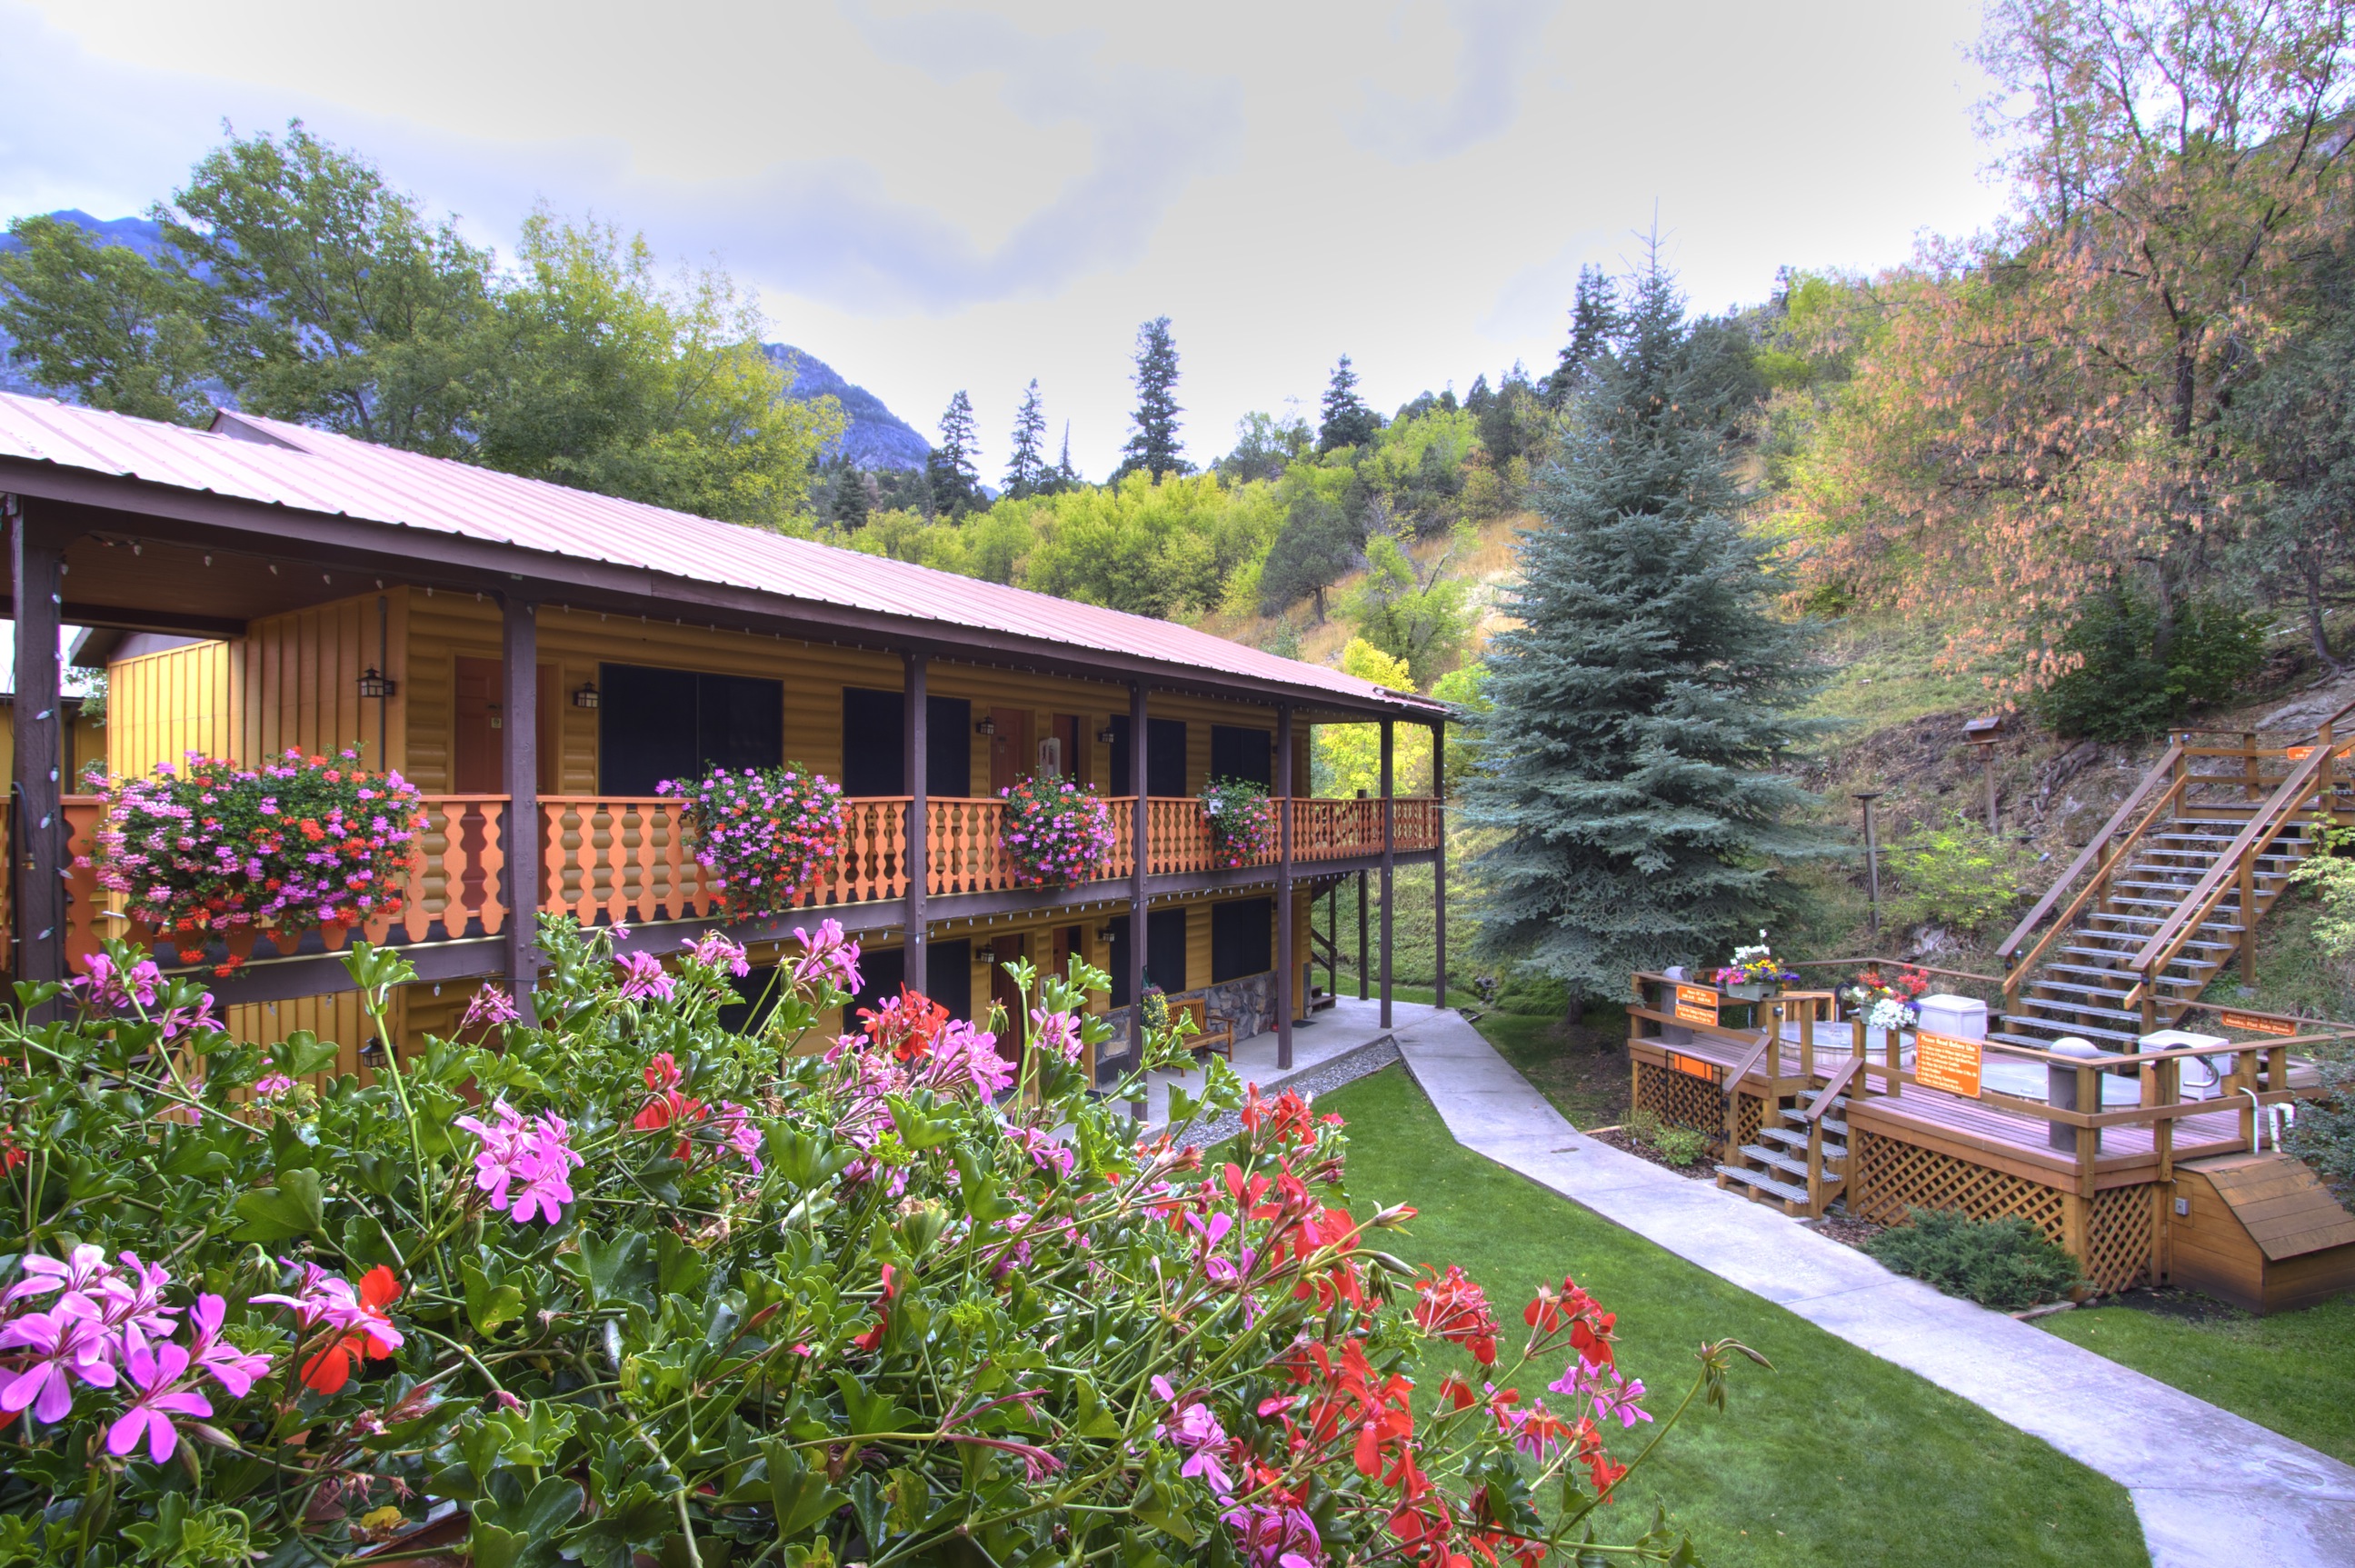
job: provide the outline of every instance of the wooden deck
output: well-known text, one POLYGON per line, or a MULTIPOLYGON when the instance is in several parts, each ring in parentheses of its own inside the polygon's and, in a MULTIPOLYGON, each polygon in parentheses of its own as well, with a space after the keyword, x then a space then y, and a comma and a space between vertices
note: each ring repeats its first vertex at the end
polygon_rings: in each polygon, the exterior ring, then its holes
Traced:
MULTIPOLYGON (((1851 1098, 1847 1114, 1852 1125, 2037 1179, 2073 1180, 2078 1168, 2075 1156, 2050 1147, 2051 1120, 2004 1107, 2000 1098, 1973 1100, 1920 1084, 1905 1084, 1896 1096, 1868 1088, 1851 1098)), ((1630 1040, 1631 1056, 1666 1068, 1671 1054, 1707 1061, 1719 1070, 1721 1093, 1726 1086, 1722 1076, 1753 1054, 1755 1038, 1701 1031, 1648 1009, 1630 1008, 1630 1016, 1688 1030, 1682 1043, 1641 1038, 1630 1040)), ((2103 1127, 2100 1151, 2094 1161, 2098 1186, 2105 1188, 2156 1180, 2160 1158, 2152 1127, 2128 1124, 2103 1127)), ((2215 1110, 2174 1118, 2174 1158, 2184 1160, 2248 1149, 2245 1114, 2214 1100, 2215 1110)), ((1774 1075, 1788 1082, 1802 1076, 1801 1052, 1794 1041, 1784 1046, 1774 1075)), ((1737 1087, 1764 1097, 1773 1085, 1763 1060, 1745 1073, 1737 1087)), ((1817 1063, 1837 1070, 1850 1055, 1844 1040, 1817 1047, 1817 1063)))
MULTIPOLYGON (((2020 1043, 1944 1041, 1933 1059, 1928 1039, 1874 1037, 1837 1017, 1831 991, 1796 992, 1750 1002, 1658 975, 1639 975, 1630 1017, 1631 1104, 1668 1123, 1705 1132, 1718 1147, 1718 1181, 1795 1215, 1820 1215, 1834 1202, 1859 1219, 1899 1224, 1916 1210, 1959 1211, 1978 1219, 2023 1218, 2077 1257, 2094 1288, 2105 1292, 2169 1277, 2174 1238, 2195 1239, 2178 1196, 2179 1167, 2254 1152, 2273 1105, 2320 1092, 2314 1067, 2292 1052, 2355 1035, 2355 1029, 2234 1011, 2226 1019, 2258 1038, 2216 1037, 2222 1044, 2147 1049, 2085 1059, 2020 1043), (2054 1104, 2026 1092, 2050 1084, 2061 1091, 2054 1104), (2215 1088, 2186 1094, 2186 1077, 2215 1088)), ((2347 1271, 2336 1255, 2324 1265, 2333 1280, 2347 1271)))

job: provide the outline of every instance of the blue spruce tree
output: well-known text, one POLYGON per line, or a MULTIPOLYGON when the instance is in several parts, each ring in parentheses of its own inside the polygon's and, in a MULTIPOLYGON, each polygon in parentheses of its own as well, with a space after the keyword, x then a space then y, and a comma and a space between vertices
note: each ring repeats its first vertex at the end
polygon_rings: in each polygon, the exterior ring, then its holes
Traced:
POLYGON ((1565 421, 1557 455, 1532 487, 1540 524, 1523 532, 1507 611, 1519 624, 1491 641, 1476 771, 1464 791, 1462 820, 1492 840, 1473 862, 1485 943, 1494 955, 1563 982, 1577 997, 1625 996, 1630 971, 1716 959, 1785 912, 1790 899, 1777 863, 1838 852, 1828 836, 1798 820, 1814 798, 1779 770, 1815 726, 1795 714, 1814 683, 1806 627, 1774 617, 1764 548, 1734 520, 1741 496, 1721 441, 1729 410, 1712 405, 1713 363, 1700 363, 1680 297, 1657 255, 1629 283, 1609 337, 1584 367, 1588 388, 1565 421))

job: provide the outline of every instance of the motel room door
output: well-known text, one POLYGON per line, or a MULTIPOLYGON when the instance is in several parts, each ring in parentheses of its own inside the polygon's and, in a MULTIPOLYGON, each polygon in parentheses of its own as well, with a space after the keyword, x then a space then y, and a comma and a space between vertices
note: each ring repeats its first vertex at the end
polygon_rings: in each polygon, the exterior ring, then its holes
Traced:
POLYGON ((995 731, 990 738, 990 786, 993 796, 1001 794, 1035 772, 1036 764, 1030 742, 1031 716, 1028 710, 993 707, 988 712, 995 731))
MULTIPOLYGON (((506 795, 503 702, 504 666, 500 660, 459 656, 453 662, 453 724, 450 788, 453 794, 506 795)), ((557 734, 557 667, 543 663, 538 667, 537 787, 541 794, 553 794, 559 775, 557 734)))
MULTIPOLYGON (((450 789, 454 795, 507 795, 503 704, 504 666, 501 660, 462 656, 454 658, 450 789)), ((556 708, 558 683, 556 666, 542 664, 538 668, 538 791, 554 794, 559 777, 556 708)), ((466 807, 453 825, 464 854, 466 899, 475 903, 491 892, 481 868, 491 836, 488 821, 479 805, 466 807)), ((513 824, 506 837, 507 859, 516 863, 517 846, 535 842, 537 831, 517 831, 513 824)))

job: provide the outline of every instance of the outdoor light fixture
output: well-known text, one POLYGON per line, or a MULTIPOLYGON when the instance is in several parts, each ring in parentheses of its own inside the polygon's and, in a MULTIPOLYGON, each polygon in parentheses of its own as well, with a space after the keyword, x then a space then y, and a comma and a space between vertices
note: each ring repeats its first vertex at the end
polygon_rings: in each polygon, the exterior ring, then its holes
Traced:
POLYGON ((394 695, 397 685, 392 678, 381 674, 376 667, 371 666, 357 678, 358 695, 363 699, 385 699, 394 695))
POLYGON ((986 716, 975 723, 975 733, 985 736, 996 736, 996 731, 993 719, 986 716))
POLYGON ((979 962, 986 966, 994 964, 996 960, 996 953, 994 945, 986 940, 977 950, 976 956, 979 962))
POLYGON ((574 692, 572 701, 578 709, 595 710, 600 706, 600 692, 592 680, 584 684, 574 692))
POLYGON ((1097 936, 1100 943, 1110 944, 1114 938, 1114 929, 1111 924, 1106 924, 1098 928, 1097 936))
POLYGON ((1112 725, 1108 724, 1096 732, 1096 740, 1101 743, 1108 745, 1117 743, 1117 731, 1112 725))

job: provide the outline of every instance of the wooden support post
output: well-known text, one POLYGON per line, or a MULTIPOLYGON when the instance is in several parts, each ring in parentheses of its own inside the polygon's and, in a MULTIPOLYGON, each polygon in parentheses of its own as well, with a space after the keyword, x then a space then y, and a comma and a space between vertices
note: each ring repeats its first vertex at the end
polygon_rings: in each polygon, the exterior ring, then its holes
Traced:
POLYGON ((2249 801, 2255 801, 2263 798, 2256 749, 2257 732, 2244 730, 2242 736, 2243 756, 2244 795, 2249 801))
POLYGON ((1294 1065, 1294 1030, 1299 1004, 1294 909, 1294 869, 1295 834, 1293 709, 1289 703, 1278 703, 1276 731, 1276 789, 1279 815, 1279 838, 1275 906, 1277 927, 1277 983, 1276 987, 1278 1071, 1289 1071, 1294 1065))
POLYGON ((1393 944, 1394 827, 1393 757, 1394 721, 1386 718, 1380 722, 1379 775, 1381 802, 1382 840, 1380 879, 1381 907, 1380 921, 1380 1026, 1388 1029, 1393 1024, 1392 971, 1393 944))
POLYGON ((1448 1004, 1448 970, 1446 952, 1446 835, 1444 820, 1444 720, 1433 723, 1433 785, 1434 844, 1433 887, 1435 1004, 1444 1009, 1448 1004))
POLYGON ((1148 911, 1147 880, 1149 868, 1150 829, 1147 808, 1148 688, 1141 681, 1131 685, 1130 726, 1130 781, 1134 791, 1133 841, 1128 979, 1133 1005, 1131 1026, 1131 1061, 1142 1060, 1145 1036, 1143 996, 1148 911))
POLYGON ((1361 869, 1357 874, 1358 955, 1358 999, 1362 1002, 1369 999, 1371 983, 1369 933, 1369 874, 1361 869))
MULTIPOLYGON (((2090 1200, 2094 1193, 2095 1165, 2100 1147, 2100 1127, 2074 1127, 2075 1138, 2076 1190, 2081 1199, 2090 1200)), ((2098 1114, 2104 1106, 2103 1090, 2105 1075, 2090 1066, 2080 1066, 2075 1069, 2076 1096, 2075 1109, 2082 1114, 2098 1114)))
POLYGON ((506 928, 506 969, 516 1006, 527 1027, 536 1021, 533 993, 538 970, 535 946, 543 875, 538 785, 538 670, 536 605, 527 598, 511 592, 501 592, 504 689, 501 716, 506 789, 508 795, 506 863, 508 913, 506 928))
POLYGON ((38 501, 10 496, 16 686, 13 708, 14 885, 17 944, 13 968, 16 979, 34 984, 66 979, 64 878, 69 833, 62 813, 61 673, 59 645, 63 566, 63 537, 46 525, 38 501))
POLYGON ((911 990, 929 996, 927 892, 928 865, 928 658, 922 652, 903 655, 903 750, 910 797, 904 836, 903 865, 907 877, 904 952, 904 982, 911 990))
POLYGON ((2243 985, 2252 987, 2256 984, 2256 920, 2254 869, 2257 852, 2263 846, 2254 845, 2241 858, 2238 869, 2238 892, 2241 931, 2238 939, 2243 985))

